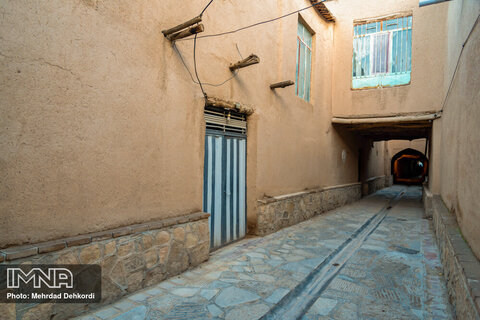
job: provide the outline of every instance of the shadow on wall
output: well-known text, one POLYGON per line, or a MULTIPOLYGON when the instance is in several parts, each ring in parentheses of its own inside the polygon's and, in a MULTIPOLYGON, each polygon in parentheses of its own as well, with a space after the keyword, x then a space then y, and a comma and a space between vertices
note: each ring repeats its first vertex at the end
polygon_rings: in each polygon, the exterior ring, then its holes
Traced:
POLYGON ((393 182, 396 184, 422 184, 425 180, 428 174, 428 160, 425 155, 421 152, 410 148, 408 148, 399 152, 392 157, 391 164, 391 170, 393 177, 393 182))

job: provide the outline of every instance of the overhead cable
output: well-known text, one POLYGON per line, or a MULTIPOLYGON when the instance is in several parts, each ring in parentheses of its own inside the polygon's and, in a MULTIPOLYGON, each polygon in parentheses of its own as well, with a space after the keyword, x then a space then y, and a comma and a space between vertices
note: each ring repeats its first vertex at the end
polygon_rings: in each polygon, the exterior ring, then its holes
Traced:
MULTIPOLYGON (((260 25, 276 21, 308 9, 314 7, 320 3, 327 1, 328 0, 322 0, 314 4, 295 11, 286 14, 275 18, 259 22, 243 27, 229 31, 215 34, 211 34, 199 36, 197 37, 198 39, 205 38, 216 37, 234 33, 247 29, 260 25)), ((183 41, 195 39, 193 38, 184 38, 177 41, 183 41)))

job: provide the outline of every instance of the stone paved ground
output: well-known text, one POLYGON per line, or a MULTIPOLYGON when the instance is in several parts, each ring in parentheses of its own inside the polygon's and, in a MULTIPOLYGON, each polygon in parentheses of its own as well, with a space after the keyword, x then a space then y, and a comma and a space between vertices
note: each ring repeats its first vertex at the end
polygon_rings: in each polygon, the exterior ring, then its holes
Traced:
POLYGON ((293 310, 304 319, 452 319, 431 224, 430 220, 422 219, 421 188, 394 186, 355 203, 327 213, 265 237, 246 239, 214 252, 209 261, 192 270, 134 294, 85 316, 80 319, 234 319, 287 318, 281 314, 282 307, 301 306, 302 310, 293 310), (334 263, 336 256, 346 255, 346 262, 334 263), (406 191, 398 202, 390 201, 402 191, 406 191), (362 230, 367 233, 365 239, 356 235, 362 230), (308 285, 317 282, 326 284, 313 288, 308 285), (385 218, 379 215, 382 211, 386 214, 385 218), (377 217, 379 224, 370 218, 377 217))

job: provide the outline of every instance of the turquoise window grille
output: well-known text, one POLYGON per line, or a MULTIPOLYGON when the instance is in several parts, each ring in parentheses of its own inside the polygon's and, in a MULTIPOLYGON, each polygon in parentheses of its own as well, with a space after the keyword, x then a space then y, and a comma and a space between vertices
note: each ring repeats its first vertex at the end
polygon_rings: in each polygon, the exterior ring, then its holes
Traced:
POLYGON ((386 87, 409 84, 411 79, 412 23, 412 16, 407 16, 366 23, 358 24, 354 25, 353 53, 352 88, 357 89, 361 88, 386 87))
POLYGON ((297 50, 296 73, 295 89, 296 95, 302 98, 307 101, 310 101, 310 92, 311 70, 312 44, 312 35, 306 27, 299 21, 297 31, 297 50))

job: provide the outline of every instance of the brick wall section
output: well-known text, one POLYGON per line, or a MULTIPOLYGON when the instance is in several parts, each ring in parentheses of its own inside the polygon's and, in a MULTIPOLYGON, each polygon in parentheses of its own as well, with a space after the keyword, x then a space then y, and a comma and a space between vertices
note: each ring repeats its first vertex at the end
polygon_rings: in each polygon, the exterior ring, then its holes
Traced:
POLYGON ((447 287, 450 299, 454 307, 456 315, 458 319, 480 319, 480 263, 473 253, 470 248, 461 235, 460 230, 455 217, 447 208, 439 195, 433 195, 424 185, 424 202, 425 210, 432 214, 437 241, 441 254, 441 259, 444 271, 444 275, 447 282, 447 287))
POLYGON ((25 263, 40 264, 99 264, 102 268, 102 302, 98 304, 46 304, 30 305, 14 304, 4 305, 7 310, 6 314, 18 319, 65 319, 76 315, 116 300, 125 295, 141 288, 155 284, 169 277, 177 275, 192 267, 196 266, 208 259, 210 251, 208 218, 209 214, 201 212, 183 217, 130 226, 112 230, 44 243, 1 250, 2 264, 21 264, 25 263))
POLYGON ((287 227, 309 219, 318 214, 331 210, 360 199, 361 195, 360 187, 360 183, 351 184, 338 186, 321 189, 311 190, 289 196, 269 198, 263 199, 258 201, 257 212, 257 227, 251 232, 258 235, 266 235, 287 227))

